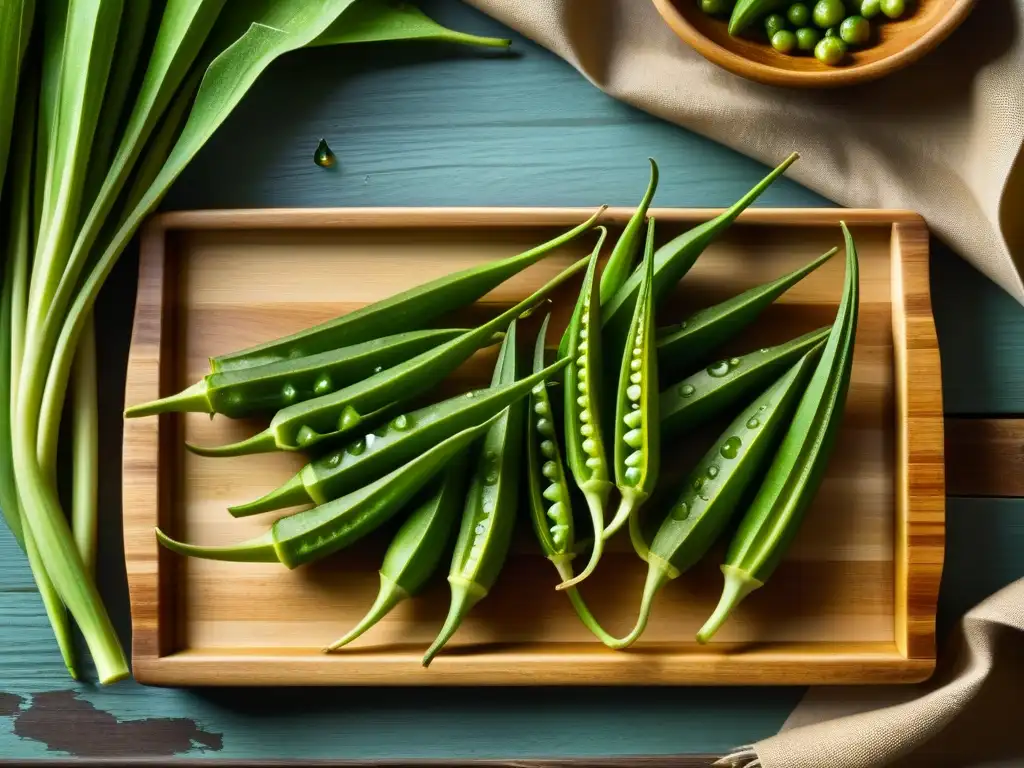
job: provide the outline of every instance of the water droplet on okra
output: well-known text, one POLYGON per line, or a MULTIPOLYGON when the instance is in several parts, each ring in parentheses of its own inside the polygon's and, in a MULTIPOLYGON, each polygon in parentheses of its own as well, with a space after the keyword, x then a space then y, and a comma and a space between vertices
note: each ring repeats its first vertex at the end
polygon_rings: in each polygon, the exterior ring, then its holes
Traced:
POLYGON ((407 431, 411 426, 411 420, 407 415, 403 414, 396 417, 391 423, 391 427, 398 431, 407 431))
POLYGON ((707 367, 707 373, 711 376, 716 378, 725 376, 729 373, 730 367, 728 362, 723 360, 714 363, 707 367))
POLYGON ((716 465, 711 465, 707 468, 706 473, 709 479, 713 479, 718 476, 719 472, 719 467, 716 465))
POLYGON ((741 439, 737 436, 731 436, 723 443, 720 449, 720 453, 724 459, 733 459, 737 456, 742 443, 741 439))
POLYGON ((333 391, 333 384, 329 376, 324 375, 317 379, 314 385, 313 390, 314 394, 318 396, 326 395, 333 391))
POLYGON ((365 439, 361 438, 348 445, 347 449, 348 453, 355 456, 361 455, 367 447, 365 439))
POLYGON ((282 389, 282 398, 285 403, 291 403, 295 401, 297 396, 297 392, 294 386, 286 383, 282 389))
POLYGON ((689 517, 690 512, 689 505, 684 501, 680 501, 671 511, 671 516, 674 520, 683 521, 689 517))
POLYGON ((679 390, 679 394, 684 398, 688 398, 692 396, 695 392, 695 387, 691 384, 687 383, 680 386, 679 390))
POLYGON ((746 423, 746 427, 749 429, 754 429, 758 428, 761 424, 760 420, 756 416, 752 416, 746 423))

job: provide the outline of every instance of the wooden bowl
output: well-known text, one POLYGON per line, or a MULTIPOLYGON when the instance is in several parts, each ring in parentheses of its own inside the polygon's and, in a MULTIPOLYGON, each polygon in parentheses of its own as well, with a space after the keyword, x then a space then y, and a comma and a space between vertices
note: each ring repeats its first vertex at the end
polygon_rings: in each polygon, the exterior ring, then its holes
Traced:
POLYGON ((701 11, 697 0, 653 0, 657 10, 678 36, 709 60, 735 74, 764 84, 807 88, 824 88, 850 85, 874 80, 908 66, 933 49, 961 24, 975 4, 975 0, 915 0, 912 11, 901 20, 872 23, 875 41, 863 49, 852 49, 846 63, 840 66, 825 66, 810 55, 794 55, 775 52, 764 38, 759 39, 753 30, 740 37, 729 36, 726 20, 710 16, 701 11))

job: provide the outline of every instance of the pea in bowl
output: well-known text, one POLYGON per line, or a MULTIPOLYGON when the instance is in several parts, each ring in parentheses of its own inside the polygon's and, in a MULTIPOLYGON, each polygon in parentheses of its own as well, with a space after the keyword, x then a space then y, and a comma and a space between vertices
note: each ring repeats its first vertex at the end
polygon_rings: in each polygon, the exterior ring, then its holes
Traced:
POLYGON ((837 87, 872 81, 903 68, 930 52, 963 22, 976 0, 721 0, 653 0, 656 9, 677 35, 707 59, 729 71, 753 81, 771 85, 810 88, 837 87))

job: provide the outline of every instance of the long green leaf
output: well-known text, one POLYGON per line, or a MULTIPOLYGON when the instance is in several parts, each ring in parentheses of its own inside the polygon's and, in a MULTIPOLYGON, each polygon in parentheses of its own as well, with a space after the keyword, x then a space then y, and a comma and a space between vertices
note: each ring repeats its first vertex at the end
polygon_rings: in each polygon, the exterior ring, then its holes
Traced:
POLYGON ((41 226, 30 287, 27 341, 32 339, 34 330, 46 312, 69 255, 79 217, 81 199, 91 146, 112 61, 122 8, 122 0, 70 0, 63 46, 64 52, 72 52, 73 60, 65 56, 62 63, 56 97, 55 112, 47 155, 41 226))
POLYGON ((33 188, 33 243, 38 246, 42 224, 49 148, 57 110, 56 105, 63 58, 64 40, 67 22, 69 0, 40 0, 40 19, 42 23, 41 46, 41 70, 39 88, 39 113, 34 158, 35 166, 33 188))
POLYGON ((433 20, 412 4, 390 0, 361 0, 311 43, 311 47, 350 43, 377 42, 400 40, 429 40, 507 49, 512 42, 507 39, 478 36, 446 28, 433 20))
POLYGON ((18 89, 20 66, 30 37, 34 14, 34 0, 3 0, 0 4, 0 190, 2 190, 10 147, 11 134, 14 123, 18 89))
POLYGON ((19 488, 24 488, 24 517, 47 557, 48 572, 87 640, 103 684, 128 675, 127 662, 94 583, 88 576, 63 513, 55 489, 35 456, 37 434, 59 428, 59 415, 78 338, 102 284, 144 217, 156 206, 174 180, 227 117, 266 67, 285 53, 301 48, 319 36, 354 0, 281 0, 260 6, 263 11, 242 36, 214 59, 202 82, 187 123, 161 172, 93 266, 65 317, 50 313, 39 337, 27 352, 23 380, 34 385, 22 390, 15 431, 15 470, 19 488), (37 381, 46 377, 46 398, 37 381))

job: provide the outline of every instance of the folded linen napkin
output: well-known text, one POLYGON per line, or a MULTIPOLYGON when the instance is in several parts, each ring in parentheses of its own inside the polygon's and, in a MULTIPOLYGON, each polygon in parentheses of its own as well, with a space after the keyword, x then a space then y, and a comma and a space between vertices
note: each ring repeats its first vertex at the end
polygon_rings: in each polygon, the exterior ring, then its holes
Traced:
MULTIPOLYGON (((962 27, 921 61, 878 82, 829 91, 785 89, 751 83, 711 64, 673 35, 649 0, 465 0, 566 60, 593 84, 618 99, 711 138, 772 166, 795 149, 802 157, 786 174, 835 202, 850 207, 910 208, 924 215, 932 232, 1014 297, 1024 304, 1024 150, 1024 0, 980 0, 962 27)), ((871 768, 884 765, 997 766, 992 760, 1022 758, 1024 747, 1019 737, 1019 708, 1012 705, 1024 674, 1024 579, 984 601, 965 616, 934 680, 918 687, 812 688, 778 734, 726 757, 723 763, 748 768, 871 768)))

